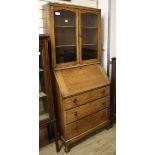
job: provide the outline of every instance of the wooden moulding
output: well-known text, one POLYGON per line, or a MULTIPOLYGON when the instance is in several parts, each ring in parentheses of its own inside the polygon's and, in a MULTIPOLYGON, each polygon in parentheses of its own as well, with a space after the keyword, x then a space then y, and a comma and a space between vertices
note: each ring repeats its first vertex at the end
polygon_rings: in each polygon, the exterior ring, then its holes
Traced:
POLYGON ((54 3, 47 3, 49 4, 45 4, 50 6, 61 7, 59 6, 63 7, 62 6, 66 8, 72 8, 79 9, 79 8, 83 9, 87 9, 96 11, 101 12, 101 9, 94 8, 90 7, 81 6, 75 5, 66 4, 54 3))
POLYGON ((85 137, 90 135, 90 134, 95 132, 96 130, 96 133, 99 129, 106 128, 109 126, 110 122, 109 120, 106 121, 98 125, 93 128, 90 129, 83 133, 82 133, 79 135, 67 140, 64 139, 64 137, 60 136, 61 140, 63 141, 66 146, 67 144, 67 146, 76 142, 80 140, 85 138, 85 137))

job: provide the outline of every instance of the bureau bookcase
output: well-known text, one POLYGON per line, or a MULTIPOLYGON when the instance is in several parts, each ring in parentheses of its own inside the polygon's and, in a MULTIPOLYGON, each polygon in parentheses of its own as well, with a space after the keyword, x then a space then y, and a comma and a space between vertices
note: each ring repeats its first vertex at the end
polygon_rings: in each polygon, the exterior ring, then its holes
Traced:
POLYGON ((63 141, 65 145, 65 151, 68 152, 71 144, 79 140, 89 134, 101 128, 109 126, 110 89, 109 80, 104 69, 101 64, 101 10, 99 9, 84 7, 62 4, 53 3, 49 3, 43 6, 44 12, 43 17, 48 19, 44 23, 45 33, 50 35, 51 45, 51 57, 52 63, 51 63, 55 77, 55 88, 57 104, 58 118, 60 136, 63 141))

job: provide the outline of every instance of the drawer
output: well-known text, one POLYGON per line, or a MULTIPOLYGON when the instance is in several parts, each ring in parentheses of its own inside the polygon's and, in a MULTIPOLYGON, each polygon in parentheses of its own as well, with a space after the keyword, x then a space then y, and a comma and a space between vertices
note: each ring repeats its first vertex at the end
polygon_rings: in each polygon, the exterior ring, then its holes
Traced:
POLYGON ((105 109, 100 111, 84 118, 82 119, 67 125, 66 126, 66 138, 69 139, 74 137, 92 128, 93 128, 103 122, 109 119, 109 108, 107 108, 105 109))
POLYGON ((101 98, 108 95, 109 93, 110 95, 110 88, 111 87, 108 86, 98 89, 87 92, 84 93, 76 96, 65 99, 64 98, 63 105, 64 103, 64 108, 65 110, 70 109, 83 104, 97 99, 100 98, 101 98))
POLYGON ((107 97, 101 98, 96 100, 85 104, 75 108, 71 109, 67 111, 66 112, 66 124, 70 123, 82 118, 87 116, 98 111, 107 107, 109 107, 110 101, 110 96, 105 96, 107 97))

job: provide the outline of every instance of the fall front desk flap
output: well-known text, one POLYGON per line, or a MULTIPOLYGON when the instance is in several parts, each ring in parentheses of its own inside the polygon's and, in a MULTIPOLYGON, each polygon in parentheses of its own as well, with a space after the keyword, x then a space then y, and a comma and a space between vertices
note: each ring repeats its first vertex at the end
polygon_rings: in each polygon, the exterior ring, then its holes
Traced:
POLYGON ((60 90, 61 93, 63 97, 67 97, 73 95, 75 95, 81 92, 83 92, 100 87, 104 86, 109 85, 109 81, 106 72, 105 72, 103 67, 99 64, 84 66, 80 67, 72 68, 61 70, 55 71, 56 80, 57 80, 60 90))

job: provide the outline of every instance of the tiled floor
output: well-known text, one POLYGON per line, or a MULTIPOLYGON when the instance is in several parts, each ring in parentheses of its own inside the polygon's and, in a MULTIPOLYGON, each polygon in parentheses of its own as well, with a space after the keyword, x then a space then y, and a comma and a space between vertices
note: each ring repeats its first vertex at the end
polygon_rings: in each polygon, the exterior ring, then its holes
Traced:
MULTIPOLYGON (((113 128, 112 128, 108 130, 104 130, 100 132, 85 140, 71 148, 70 152, 68 154, 67 152, 67 155, 114 155, 116 154, 116 140, 115 142, 116 136, 116 127, 114 124, 113 128)), ((48 145, 47 145, 44 147, 40 148, 40 155, 66 155, 64 151, 64 145, 61 149, 59 153, 56 153, 55 146, 55 144, 53 143, 48 145)))

